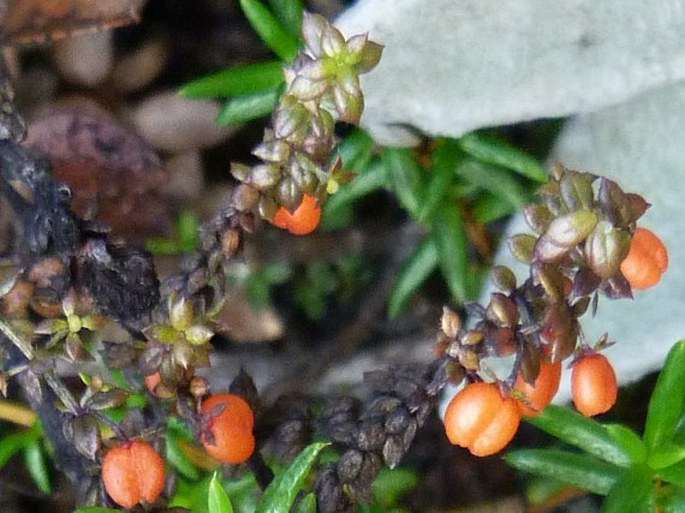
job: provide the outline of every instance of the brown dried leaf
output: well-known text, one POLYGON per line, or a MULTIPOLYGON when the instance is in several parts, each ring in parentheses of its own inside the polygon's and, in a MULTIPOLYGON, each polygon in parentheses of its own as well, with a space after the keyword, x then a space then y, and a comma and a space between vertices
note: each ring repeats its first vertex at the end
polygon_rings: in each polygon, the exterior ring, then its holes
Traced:
POLYGON ((100 432, 98 428, 97 422, 91 415, 85 414, 68 419, 64 426, 64 431, 69 440, 73 441, 74 445, 78 452, 92 461, 95 461, 97 452, 99 450, 101 442, 100 432))

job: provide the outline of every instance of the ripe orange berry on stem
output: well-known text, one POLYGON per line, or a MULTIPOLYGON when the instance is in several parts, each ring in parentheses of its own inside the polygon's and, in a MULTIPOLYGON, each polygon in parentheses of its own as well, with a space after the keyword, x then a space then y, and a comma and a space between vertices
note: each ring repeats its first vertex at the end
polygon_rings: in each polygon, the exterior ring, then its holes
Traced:
POLYGON ((308 194, 304 194, 301 202, 297 209, 292 213, 288 209, 283 206, 280 207, 270 222, 280 228, 286 229, 291 233, 297 235, 304 235, 310 233, 318 226, 321 216, 321 208, 316 197, 308 194))
POLYGON ((102 463, 101 475, 105 490, 115 503, 125 508, 131 508, 143 500, 149 503, 155 502, 163 490, 165 477, 164 468, 164 461, 157 451, 147 442, 139 440, 132 440, 111 448, 106 453, 102 463))
POLYGON ((445 412, 444 425, 447 437, 452 444, 459 445, 466 448, 473 454, 477 456, 488 456, 496 453, 505 447, 515 435, 520 422, 520 415, 517 403, 512 397, 502 397, 497 384, 478 382, 468 384, 452 398, 445 412))
POLYGON ((628 254, 620 266, 620 271, 634 289, 646 289, 658 283, 662 273, 668 268, 668 252, 660 238, 648 229, 638 227, 633 234, 628 254))
POLYGON ((201 409, 202 415, 207 415, 206 420, 207 431, 212 434, 212 441, 203 429, 201 436, 201 442, 207 453, 216 459, 224 463, 237 464, 245 461, 253 454, 255 447, 255 439, 252 431, 254 424, 254 415, 252 409, 243 398, 234 394, 224 392, 211 395, 202 401, 201 409), (222 411, 215 413, 219 406, 224 406, 222 411))
POLYGON ((576 408, 579 412, 588 417, 604 413, 610 409, 616 402, 618 390, 616 377, 613 367, 604 355, 597 353, 594 353, 580 357, 573 365, 571 384, 573 401, 576 408))
POLYGON ((533 385, 526 382, 520 374, 517 377, 514 388, 521 393, 522 399, 517 402, 520 414, 530 416, 536 416, 549 404, 556 394, 559 387, 561 375, 561 362, 551 363, 545 360, 541 360, 539 373, 533 385))

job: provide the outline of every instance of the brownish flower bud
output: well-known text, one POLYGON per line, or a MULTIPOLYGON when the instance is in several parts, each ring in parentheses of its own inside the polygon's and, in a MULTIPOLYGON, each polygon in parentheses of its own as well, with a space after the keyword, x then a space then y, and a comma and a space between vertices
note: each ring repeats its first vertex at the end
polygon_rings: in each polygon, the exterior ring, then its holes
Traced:
POLYGON ((563 256, 571 249, 584 240, 592 231, 597 223, 597 217, 594 212, 586 210, 580 210, 558 217, 552 221, 544 234, 540 237, 535 245, 535 259, 545 262, 551 262, 556 260, 563 256))
POLYGON ((518 325, 519 315, 518 308, 512 299, 502 293, 496 292, 491 294, 490 301, 486 310, 486 317, 499 326, 508 327, 512 327, 518 325))
POLYGON ((531 263, 533 259, 535 246, 537 240, 534 236, 527 234, 516 234, 508 239, 508 245, 511 252, 517 259, 525 263, 531 263))
POLYGON ((441 318, 441 329, 448 337, 453 339, 457 337, 459 331, 461 326, 461 320, 458 314, 449 308, 444 305, 443 310, 441 318))
POLYGON ((596 275, 602 278, 608 278, 618 273, 621 263, 625 258, 630 248, 631 237, 629 233, 619 228, 614 227, 612 224, 606 221, 600 221, 585 242, 584 252, 586 260, 589 266, 596 275))

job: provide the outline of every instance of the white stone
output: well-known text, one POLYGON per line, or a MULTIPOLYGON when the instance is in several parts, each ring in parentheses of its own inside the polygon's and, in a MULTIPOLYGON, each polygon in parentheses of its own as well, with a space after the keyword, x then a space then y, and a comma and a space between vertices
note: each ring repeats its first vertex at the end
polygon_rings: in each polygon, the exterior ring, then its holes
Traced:
POLYGON ((458 136, 479 127, 500 125, 545 117, 556 117, 588 112, 625 101, 637 94, 685 78, 685 2, 681 0, 657 0, 647 3, 637 0, 575 0, 560 2, 541 0, 361 0, 337 20, 336 25, 348 36, 367 31, 372 39, 385 45, 383 57, 378 67, 361 80, 367 103, 362 123, 379 142, 387 144, 410 144, 415 142, 411 127, 430 135, 458 136))

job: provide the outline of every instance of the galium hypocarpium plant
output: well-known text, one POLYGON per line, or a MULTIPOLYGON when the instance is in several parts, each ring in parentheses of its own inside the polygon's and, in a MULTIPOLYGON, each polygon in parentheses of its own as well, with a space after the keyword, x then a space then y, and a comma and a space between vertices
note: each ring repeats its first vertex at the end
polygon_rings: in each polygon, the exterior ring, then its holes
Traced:
MULTIPOLYGON (((24 124, 14 109, 8 81, 2 80, 3 115, 0 119, 0 188, 15 212, 20 230, 4 273, 9 276, 0 289, 0 390, 15 381, 39 419, 57 465, 75 486, 79 504, 110 504, 98 472, 108 449, 144 446, 150 456, 166 444, 171 468, 184 477, 195 475, 188 454, 204 469, 213 466, 207 455, 197 458, 200 439, 208 440, 214 417, 224 415, 221 408, 200 411, 210 386, 194 370, 207 364, 211 338, 218 328, 213 319, 225 301, 225 264, 239 254, 244 234, 254 229, 256 215, 272 222, 283 208, 293 216, 285 225, 300 224, 298 210, 306 196, 315 209, 337 188, 340 160, 333 154, 336 122, 356 123, 364 107, 358 77, 379 61, 382 47, 359 35, 347 40, 319 15, 303 16, 304 51, 285 69, 285 91, 278 103, 263 141, 253 152, 263 162, 254 166, 232 165, 232 174, 241 182, 228 205, 200 227, 197 253, 184 263, 179 273, 159 282, 149 253, 111 242, 101 225, 79 219, 70 210, 70 190, 52 179, 49 164, 40 154, 21 145, 24 124), (66 359, 81 382, 67 381, 55 368, 66 359), (145 393, 143 375, 156 385, 145 393), (178 448, 194 444, 196 449, 187 454, 178 448)), ((228 392, 242 397, 255 417, 256 451, 236 469, 252 469, 259 485, 266 489, 273 476, 261 454, 291 456, 306 446, 317 433, 333 443, 339 457, 319 466, 314 484, 318 512, 352 511, 355 500, 368 500, 371 483, 383 465, 395 467, 406 453, 446 383, 490 379, 483 363, 487 356, 515 355, 511 375, 495 385, 506 396, 520 373, 527 382, 535 382, 543 358, 555 362, 606 346, 606 337, 590 350, 577 321, 601 294, 614 298, 631 296, 631 286, 620 271, 638 220, 648 205, 641 197, 623 192, 613 181, 557 167, 541 192, 542 203, 524 210, 535 235, 514 236, 510 247, 530 268, 528 279, 518 285, 511 270, 497 266, 492 274, 501 291, 493 294, 488 306, 469 306, 475 323, 467 329, 456 314, 446 308, 438 341, 439 356, 430 366, 410 366, 367 374, 373 392, 367 401, 329 396, 318 409, 302 398, 285 397, 270 407, 262 405, 255 386, 245 373, 238 374, 228 392)), ((305 480, 302 476, 285 491, 292 499, 305 480)), ((132 494, 164 504, 156 482, 155 494, 132 494)))
MULTIPOLYGON (((584 172, 577 172, 556 164, 552 170, 550 181, 539 189, 541 203, 524 208, 524 217, 535 234, 517 234, 508 240, 513 255, 530 266, 528 276, 519 284, 512 270, 503 266, 494 266, 491 277, 500 291, 491 293, 488 305, 467 305, 473 325, 466 328, 457 314, 448 309, 444 310, 437 348, 448 360, 448 376, 453 383, 467 383, 448 406, 445 425, 449 439, 481 456, 497 452, 505 446, 515 433, 521 414, 533 415, 550 401, 558 388, 561 362, 569 358, 573 367, 572 388, 575 403, 582 413, 593 415, 607 411, 616 400, 616 379, 613 369, 600 351, 609 344, 606 334, 591 345, 585 338, 578 319, 590 309, 595 313, 600 295, 613 299, 632 297, 633 266, 622 265, 641 242, 635 237, 637 222, 649 206, 640 195, 625 192, 613 181, 584 172), (487 358, 510 357, 514 360, 508 376, 499 380, 487 368, 487 358), (471 389, 469 382, 492 382, 491 386, 471 389), (493 393, 493 387, 500 389, 498 394, 493 393), (492 399, 478 401, 486 395, 492 399)), ((658 259, 643 257, 643 266, 667 265, 667 252, 655 235, 655 243, 646 249, 647 255, 657 251, 658 259)))

